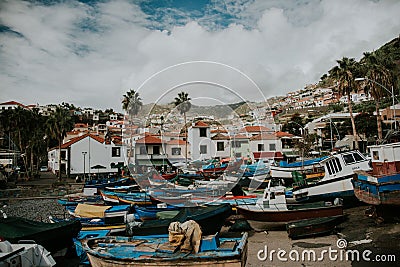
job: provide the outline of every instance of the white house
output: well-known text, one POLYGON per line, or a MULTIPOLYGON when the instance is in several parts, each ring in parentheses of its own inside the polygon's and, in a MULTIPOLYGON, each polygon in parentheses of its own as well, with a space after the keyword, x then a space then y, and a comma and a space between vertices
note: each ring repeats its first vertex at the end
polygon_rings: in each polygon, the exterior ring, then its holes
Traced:
POLYGON ((221 159, 230 157, 231 155, 230 137, 220 133, 217 134, 210 138, 213 142, 213 146, 212 144, 211 149, 212 157, 221 159))
POLYGON ((125 157, 122 153, 122 146, 113 142, 117 141, 106 140, 103 138, 90 134, 86 134, 74 138, 61 145, 61 152, 59 151, 58 147, 49 150, 48 155, 48 165, 53 172, 57 173, 61 168, 61 172, 69 176, 86 174, 87 175, 97 173, 112 173, 118 171, 118 166, 124 166, 125 157), (61 155, 61 165, 59 162, 59 152, 61 155))
MULTIPOLYGON (((184 140, 178 139, 171 139, 173 140, 166 141, 166 153, 169 160, 172 164, 175 163, 181 162, 181 163, 185 162, 186 152, 186 143, 184 140)), ((188 150, 188 158, 190 158, 190 145, 188 142, 187 146, 188 150)))
POLYGON ((279 138, 275 134, 265 133, 260 134, 250 138, 250 151, 252 152, 252 156, 255 160, 264 159, 282 159, 282 144, 279 138))
POLYGON ((211 148, 214 144, 211 138, 210 128, 209 125, 202 121, 198 121, 192 124, 188 129, 188 140, 191 145, 191 160, 198 160, 211 159, 213 155, 211 148))

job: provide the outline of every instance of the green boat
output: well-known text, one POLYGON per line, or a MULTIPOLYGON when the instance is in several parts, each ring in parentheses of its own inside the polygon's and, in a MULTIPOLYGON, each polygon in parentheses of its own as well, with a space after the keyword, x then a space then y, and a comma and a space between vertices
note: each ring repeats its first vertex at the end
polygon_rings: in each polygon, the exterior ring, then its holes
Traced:
POLYGON ((78 221, 68 221, 56 223, 51 223, 39 222, 18 217, 9 217, 7 218, 0 218, 0 237, 12 243, 17 243, 21 240, 32 240, 41 245, 52 253, 71 247, 73 244, 73 238, 76 237, 81 229, 81 223, 78 221))
POLYGON ((344 219, 344 215, 339 215, 337 216, 325 217, 309 219, 294 221, 288 222, 286 225, 286 229, 290 238, 294 239, 313 236, 318 235, 328 234, 332 232, 338 224, 340 224, 344 219))

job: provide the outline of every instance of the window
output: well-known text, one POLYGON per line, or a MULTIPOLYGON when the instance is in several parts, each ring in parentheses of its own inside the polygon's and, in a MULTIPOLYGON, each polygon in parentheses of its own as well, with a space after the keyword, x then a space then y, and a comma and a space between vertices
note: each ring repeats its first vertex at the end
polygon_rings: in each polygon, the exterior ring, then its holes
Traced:
POLYGON ((199 136, 202 137, 207 137, 207 128, 199 128, 200 134, 199 136))
POLYGON ((217 151, 224 151, 224 142, 217 142, 217 151))
POLYGON ((355 159, 357 162, 365 160, 364 159, 361 155, 357 153, 353 153, 353 155, 355 159))
POLYGON ((66 151, 61 151, 61 158, 62 160, 66 160, 66 151))
POLYGON ((345 154, 347 155, 343 155, 343 160, 344 160, 346 164, 351 164, 355 162, 355 160, 352 154, 345 154))
POLYGON ((379 160, 379 152, 377 151, 373 151, 373 159, 375 160, 379 160))
POLYGON ((238 157, 242 157, 242 153, 235 153, 235 157, 240 158, 238 157))
POLYGON ((276 149, 276 144, 269 144, 269 150, 271 151, 275 151, 276 149))
POLYGON ((264 151, 264 144, 258 144, 258 151, 264 151))
POLYGON ((140 146, 140 150, 139 148, 140 152, 140 155, 144 155, 148 153, 147 152, 146 146, 140 146))
POLYGON ((160 153, 160 146, 153 146, 153 155, 159 155, 160 153))
POLYGON ((181 148, 179 147, 174 147, 176 148, 172 148, 172 155, 181 155, 181 148))
POLYGON ((207 145, 200 145, 200 154, 207 154, 207 145))
POLYGON ((121 153, 120 152, 120 147, 112 147, 112 157, 120 157, 121 153))

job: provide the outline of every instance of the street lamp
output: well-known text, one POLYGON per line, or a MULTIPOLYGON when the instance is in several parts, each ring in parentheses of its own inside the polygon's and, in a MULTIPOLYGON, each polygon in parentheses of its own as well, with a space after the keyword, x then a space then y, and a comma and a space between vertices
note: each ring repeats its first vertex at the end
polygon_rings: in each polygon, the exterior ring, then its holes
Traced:
POLYGON ((394 94, 393 85, 391 91, 385 87, 385 86, 380 83, 366 77, 358 77, 360 78, 355 78, 355 81, 363 81, 365 80, 370 81, 380 86, 384 89, 389 93, 390 93, 392 98, 393 112, 393 117, 395 125, 395 130, 397 130, 396 114, 395 103, 395 98, 394 94))
POLYGON ((85 168, 85 157, 87 153, 88 152, 84 151, 82 152, 83 158, 83 168, 84 176, 83 177, 85 182, 85 175, 86 177, 85 168))

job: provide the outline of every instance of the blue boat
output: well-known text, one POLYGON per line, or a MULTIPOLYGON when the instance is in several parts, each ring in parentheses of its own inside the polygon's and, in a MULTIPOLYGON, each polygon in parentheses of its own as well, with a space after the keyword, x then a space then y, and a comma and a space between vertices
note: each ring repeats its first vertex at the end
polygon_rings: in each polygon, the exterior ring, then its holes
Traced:
POLYGON ((214 235, 210 237, 201 237, 199 253, 183 252, 169 243, 168 235, 160 236, 126 237, 111 237, 88 239, 83 243, 86 250, 92 267, 131 266, 223 266, 227 267, 240 266, 245 266, 247 258, 248 240, 248 233, 244 233, 239 237, 218 237, 218 235, 214 235))
POLYGON ((141 207, 136 205, 135 208, 135 212, 141 221, 149 220, 153 220, 157 219, 157 214, 158 212, 167 211, 179 211, 180 208, 177 206, 169 205, 161 206, 157 205, 145 206, 141 206, 141 207))
POLYGON ((79 264, 82 265, 90 265, 89 258, 88 260, 87 254, 82 245, 81 241, 85 240, 89 238, 100 238, 108 236, 110 234, 110 230, 98 230, 96 231, 81 231, 79 232, 77 237, 73 239, 76 253, 80 260, 79 264))
POLYGON ((373 170, 369 172, 363 171, 356 171, 357 176, 353 178, 352 182, 354 188, 354 192, 357 198, 365 203, 373 205, 400 206, 400 143, 393 143, 389 144, 379 145, 369 147, 371 155, 373 170))
POLYGON ((84 204, 78 204, 76 207, 72 206, 66 206, 67 211, 72 216, 68 219, 61 219, 56 217, 52 217, 49 219, 53 222, 68 221, 79 221, 82 225, 82 230, 109 230, 113 233, 125 231, 125 226, 126 222, 134 219, 134 214, 130 215, 131 207, 130 205, 108 206, 100 206, 84 204))
POLYGON ((268 166, 268 165, 261 161, 259 161, 257 162, 252 164, 246 165, 241 165, 240 168, 243 172, 242 176, 245 177, 250 177, 264 175, 268 175, 270 171, 270 169, 268 166))

